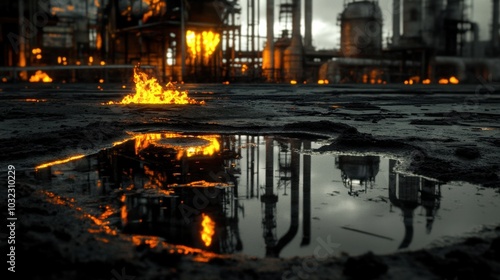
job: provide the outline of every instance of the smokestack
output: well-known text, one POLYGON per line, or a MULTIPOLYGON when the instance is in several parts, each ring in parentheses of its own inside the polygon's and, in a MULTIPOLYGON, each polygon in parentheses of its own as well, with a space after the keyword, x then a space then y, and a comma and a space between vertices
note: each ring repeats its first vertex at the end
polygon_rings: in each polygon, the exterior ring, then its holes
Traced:
POLYGON ((500 0, 493 0, 493 6, 492 27, 492 39, 491 37, 493 50, 495 52, 498 50, 499 46, 499 20, 500 4, 500 0))
POLYGON ((401 1, 399 0, 393 0, 393 17, 392 21, 393 29, 393 37, 392 42, 393 46, 397 46, 399 45, 400 37, 400 22, 401 14, 400 16, 401 10, 401 1))
POLYGON ((268 82, 274 81, 274 71, 275 67, 274 58, 274 0, 267 0, 266 11, 267 36, 266 46, 263 53, 263 68, 264 72, 267 77, 268 82))
POLYGON ((312 0, 305 0, 305 26, 304 45, 305 49, 313 49, 312 42, 312 0))

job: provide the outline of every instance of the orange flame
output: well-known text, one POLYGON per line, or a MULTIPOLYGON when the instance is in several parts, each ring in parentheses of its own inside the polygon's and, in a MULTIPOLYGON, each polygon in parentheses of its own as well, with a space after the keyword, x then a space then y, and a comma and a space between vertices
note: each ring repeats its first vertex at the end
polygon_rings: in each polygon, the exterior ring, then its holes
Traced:
POLYGON ((202 215, 203 219, 201 224, 203 228, 200 233, 201 233, 201 238, 203 241, 206 247, 210 246, 212 242, 212 238, 215 232, 215 222, 207 215, 203 213, 202 215))
POLYGON ((134 81, 136 88, 136 93, 125 96, 121 102, 115 102, 111 101, 107 104, 205 104, 204 100, 199 102, 193 99, 189 98, 186 91, 177 91, 171 83, 167 83, 167 89, 164 89, 158 82, 155 77, 149 78, 147 74, 141 71, 140 72, 137 67, 134 70, 134 81))
POLYGON ((177 157, 178 161, 184 155, 191 157, 197 155, 211 156, 220 150, 220 144, 216 135, 205 135, 195 136, 195 138, 203 139, 209 141, 205 144, 202 144, 194 146, 177 146, 172 144, 168 144, 159 142, 159 140, 163 139, 176 138, 183 138, 194 137, 192 136, 173 133, 149 133, 145 134, 137 135, 135 142, 135 151, 138 155, 140 151, 146 148, 150 145, 154 145, 161 146, 167 148, 172 148, 178 151, 177 157))
POLYGON ((79 159, 84 157, 86 155, 77 155, 75 156, 74 156, 64 159, 46 163, 36 166, 35 169, 38 169, 36 170, 43 168, 59 164, 68 162, 74 160, 79 159))
POLYGON ((203 62, 207 64, 211 55, 215 52, 220 41, 220 35, 211 31, 205 31, 198 33, 192 30, 186 30, 186 42, 188 49, 189 53, 193 60, 197 58, 199 54, 203 54, 204 61, 203 62))
POLYGON ((35 74, 30 77, 29 82, 40 82, 49 83, 53 81, 52 78, 51 79, 49 75, 44 72, 40 70, 37 70, 35 74))

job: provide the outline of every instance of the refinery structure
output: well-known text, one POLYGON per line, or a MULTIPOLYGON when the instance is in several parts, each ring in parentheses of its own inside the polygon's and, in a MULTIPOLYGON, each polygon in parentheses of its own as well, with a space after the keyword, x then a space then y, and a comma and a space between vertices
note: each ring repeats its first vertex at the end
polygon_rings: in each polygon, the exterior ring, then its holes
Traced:
POLYGON ((341 32, 339 46, 318 50, 313 44, 313 0, 91 0, 83 1, 61 0, 21 0, 17 1, 4 1, 0 4, 2 40, 0 44, 0 75, 3 82, 27 81, 38 72, 46 75, 50 81, 79 82, 97 81, 122 82, 123 70, 139 64, 155 70, 155 74, 163 81, 204 82, 336 83, 354 83, 377 84, 395 83, 418 84, 500 82, 500 45, 499 24, 500 0, 491 0, 490 37, 488 41, 480 41, 478 24, 470 20, 468 0, 393 0, 391 39, 383 38, 384 19, 378 1, 344 1, 344 8, 336 17, 341 32), (261 25, 266 25, 266 34, 258 32, 261 25), (279 26, 280 32, 275 35, 275 25, 279 26))

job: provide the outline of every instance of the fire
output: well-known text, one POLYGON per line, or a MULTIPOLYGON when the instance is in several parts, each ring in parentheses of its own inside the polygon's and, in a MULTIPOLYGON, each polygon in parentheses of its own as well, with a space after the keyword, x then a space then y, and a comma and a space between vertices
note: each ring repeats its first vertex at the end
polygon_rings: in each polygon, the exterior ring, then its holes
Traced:
POLYGON ((35 74, 30 77, 29 82, 41 82, 48 83, 52 82, 52 78, 51 78, 44 72, 40 70, 37 70, 35 74))
POLYGON ((452 84, 458 84, 459 82, 459 80, 455 77, 453 76, 449 78, 449 82, 452 84))
POLYGON ((77 155, 65 159, 53 161, 54 162, 49 162, 35 167, 36 170, 43 168, 51 166, 68 162, 74 160, 79 159, 84 157, 86 155, 77 155))
POLYGON ((194 61, 199 54, 203 54, 204 64, 208 64, 208 61, 210 57, 215 51, 220 41, 220 35, 211 31, 203 31, 202 33, 198 33, 189 29, 186 33, 186 41, 189 52, 194 61))
POLYGON ((207 248, 210 246, 212 242, 212 238, 215 232, 215 222, 207 215, 203 213, 202 215, 203 219, 201 223, 203 229, 201 231, 201 238, 207 248))
POLYGON ((459 84, 459 79, 454 76, 451 76, 451 77, 447 79, 448 78, 443 78, 439 79, 438 83, 441 84, 459 84))
POLYGON ((141 71, 136 67, 134 70, 134 81, 136 89, 136 93, 125 96, 121 102, 115 102, 111 101, 107 104, 205 104, 205 101, 197 101, 188 97, 187 91, 177 91, 171 83, 167 83, 167 89, 164 89, 158 82, 156 78, 149 78, 147 74, 141 71))
POLYGON ((174 148, 177 152, 177 159, 180 160, 185 154, 188 158, 197 155, 210 156, 220 151, 220 144, 216 135, 203 135, 192 137, 194 136, 185 135, 174 133, 149 133, 147 134, 142 134, 137 136, 135 140, 135 150, 138 155, 140 151, 146 148, 150 145, 154 145, 163 147, 168 148, 174 148), (196 138, 206 140, 206 143, 202 144, 188 146, 169 144, 171 143, 163 143, 159 140, 164 139, 183 138, 187 138, 189 137, 196 138))

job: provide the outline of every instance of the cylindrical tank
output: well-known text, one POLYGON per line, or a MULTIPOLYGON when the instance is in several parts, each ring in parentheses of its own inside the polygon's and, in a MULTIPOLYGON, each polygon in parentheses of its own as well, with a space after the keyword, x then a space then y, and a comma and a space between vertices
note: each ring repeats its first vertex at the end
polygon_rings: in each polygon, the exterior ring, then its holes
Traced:
POLYGON ((341 53, 346 57, 373 56, 381 53, 382 45, 382 14, 377 2, 373 1, 356 1, 348 4, 340 16, 341 24, 341 53))

